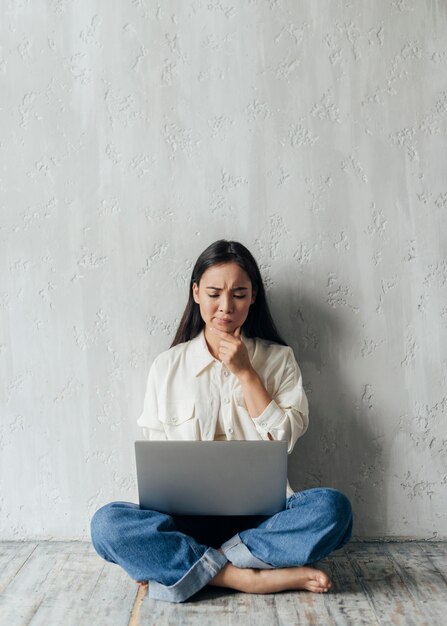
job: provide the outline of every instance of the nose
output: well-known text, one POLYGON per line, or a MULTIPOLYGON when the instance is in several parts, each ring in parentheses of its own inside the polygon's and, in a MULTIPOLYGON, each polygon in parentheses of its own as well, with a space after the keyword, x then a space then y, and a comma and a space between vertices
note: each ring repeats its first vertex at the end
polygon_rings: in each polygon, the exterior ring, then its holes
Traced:
POLYGON ((232 307, 231 296, 229 295, 222 295, 222 298, 220 302, 220 311, 224 313, 231 313, 232 311, 232 307))

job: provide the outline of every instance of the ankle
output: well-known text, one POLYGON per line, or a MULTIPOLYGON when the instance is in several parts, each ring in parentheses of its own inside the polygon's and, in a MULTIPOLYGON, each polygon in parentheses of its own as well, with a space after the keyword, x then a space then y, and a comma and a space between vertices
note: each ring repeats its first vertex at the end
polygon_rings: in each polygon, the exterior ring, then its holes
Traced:
POLYGON ((256 593, 259 585, 259 572, 261 571, 253 568, 240 568, 234 567, 235 571, 232 573, 236 576, 236 581, 239 590, 248 593, 256 593))
POLYGON ((254 572, 257 571, 249 568, 239 568, 228 562, 213 579, 208 584, 215 586, 230 588, 244 592, 252 593, 255 587, 254 572))

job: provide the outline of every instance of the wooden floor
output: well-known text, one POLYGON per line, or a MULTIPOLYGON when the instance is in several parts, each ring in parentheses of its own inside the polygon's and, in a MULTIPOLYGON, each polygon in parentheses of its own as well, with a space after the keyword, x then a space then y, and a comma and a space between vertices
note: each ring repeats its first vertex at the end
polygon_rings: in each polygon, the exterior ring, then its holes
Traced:
POLYGON ((46 625, 83 626, 190 625, 210 626, 223 625, 290 626, 295 624, 340 625, 378 624, 443 626, 447 624, 447 544, 436 542, 382 543, 352 542, 317 565, 330 575, 334 587, 326 594, 290 591, 276 594, 252 595, 214 587, 205 587, 186 603, 174 604, 149 599, 146 590, 140 589, 119 566, 102 561, 89 542, 0 542, 0 626, 46 625))

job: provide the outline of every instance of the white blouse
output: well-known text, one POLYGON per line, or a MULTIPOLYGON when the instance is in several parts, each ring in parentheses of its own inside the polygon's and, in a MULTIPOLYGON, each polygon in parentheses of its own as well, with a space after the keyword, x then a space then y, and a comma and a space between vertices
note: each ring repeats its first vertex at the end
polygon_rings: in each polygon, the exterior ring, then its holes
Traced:
MULTIPOLYGON (((193 339, 175 346, 159 354, 153 362, 148 375, 143 411, 136 423, 143 428, 143 437, 150 440, 269 440, 268 432, 274 440, 288 440, 288 454, 292 452, 295 442, 308 428, 308 403, 302 384, 301 372, 291 348, 257 338, 248 338, 242 329, 241 338, 247 348, 251 364, 261 379, 272 400, 259 416, 251 417, 247 410, 241 385, 237 377, 230 372, 223 363, 213 357, 209 351, 203 330, 193 339)), ((293 495, 293 491, 288 481, 287 486, 287 496, 293 495)))

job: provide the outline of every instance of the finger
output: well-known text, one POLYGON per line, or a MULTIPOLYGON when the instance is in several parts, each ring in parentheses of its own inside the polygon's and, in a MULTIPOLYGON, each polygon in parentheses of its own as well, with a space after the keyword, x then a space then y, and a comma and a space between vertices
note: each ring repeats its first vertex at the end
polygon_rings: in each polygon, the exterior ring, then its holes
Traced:
POLYGON ((234 350, 235 348, 235 343, 232 341, 224 339, 220 339, 219 347, 228 350, 234 350))
POLYGON ((235 336, 233 337, 240 338, 241 334, 241 327, 237 327, 234 332, 233 334, 235 336))
POLYGON ((211 326, 210 329, 217 334, 218 334, 222 337, 228 337, 229 335, 229 333, 217 328, 213 326, 211 326))
MULTIPOLYGON (((238 343, 238 339, 234 337, 231 333, 225 333, 224 331, 223 335, 219 335, 220 344, 226 343, 228 345, 234 345, 238 343)), ((223 331, 218 331, 219 333, 223 331)))
POLYGON ((233 360, 234 355, 233 354, 231 351, 219 351, 219 357, 221 360, 226 362, 230 360, 233 360))
POLYGON ((218 353, 220 359, 224 358, 231 357, 231 352, 220 347, 218 353))

